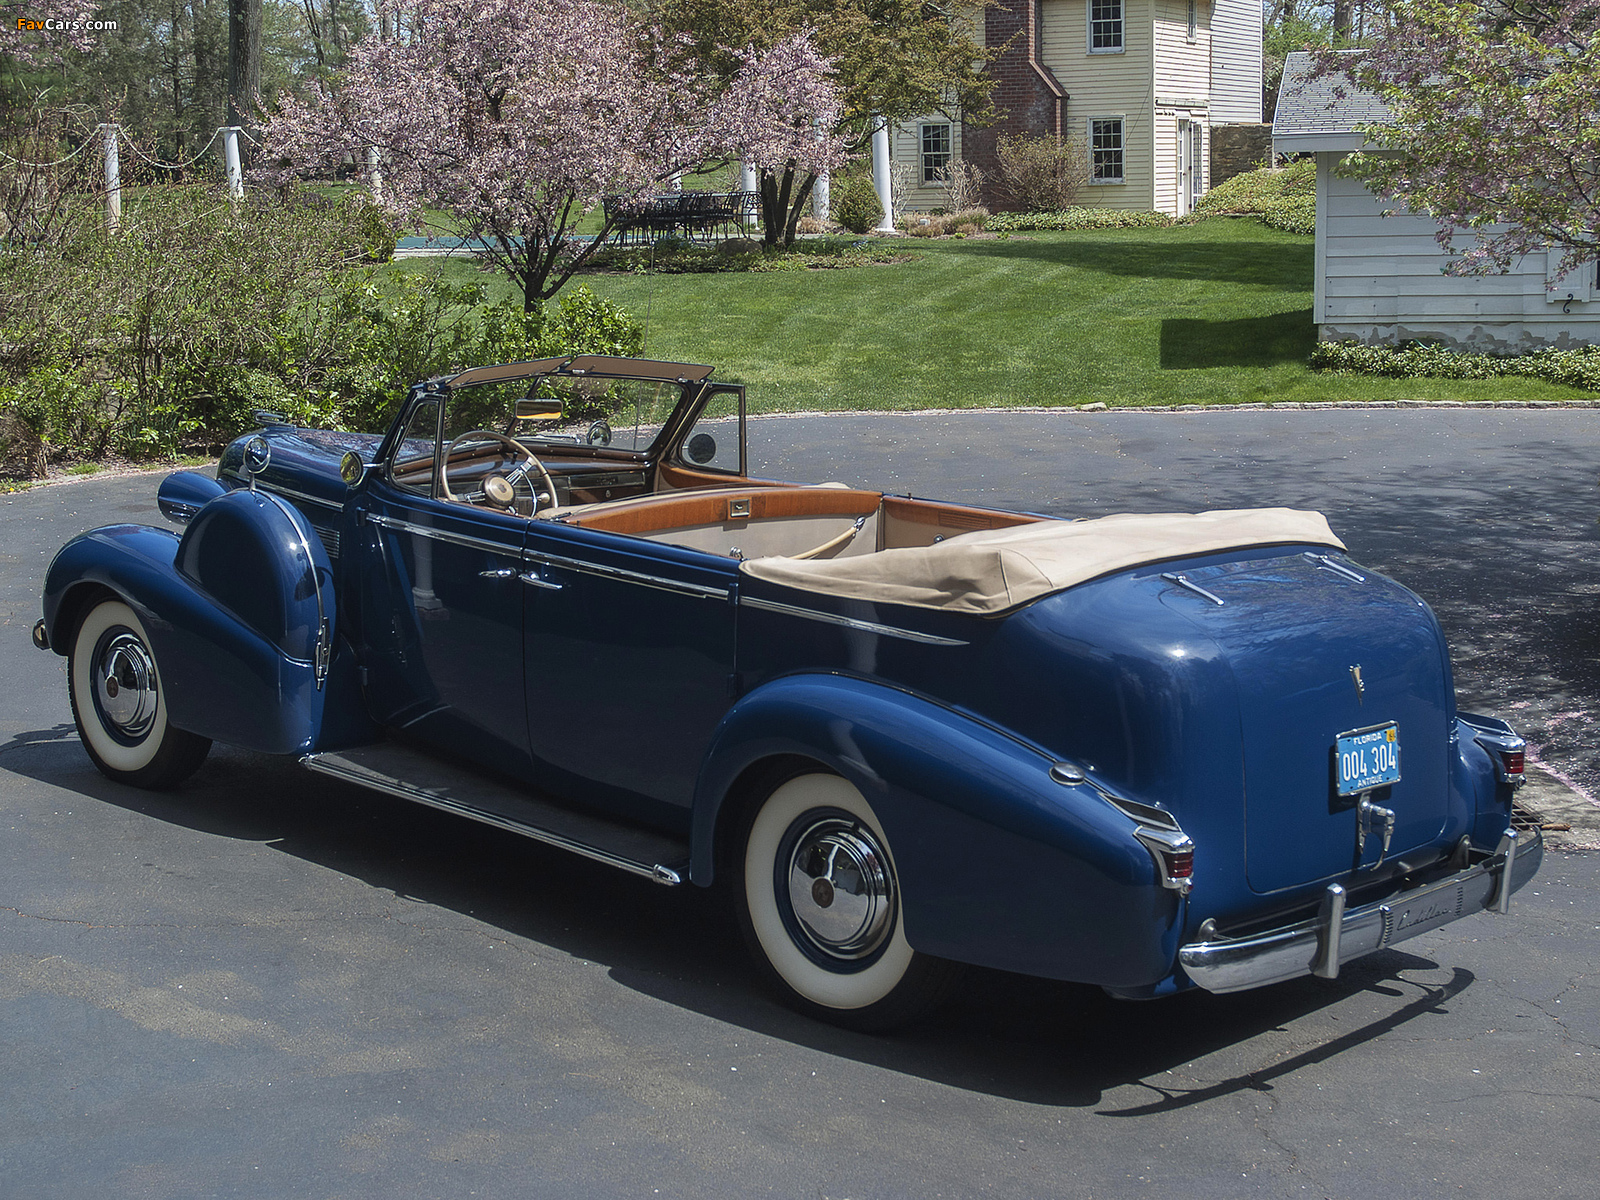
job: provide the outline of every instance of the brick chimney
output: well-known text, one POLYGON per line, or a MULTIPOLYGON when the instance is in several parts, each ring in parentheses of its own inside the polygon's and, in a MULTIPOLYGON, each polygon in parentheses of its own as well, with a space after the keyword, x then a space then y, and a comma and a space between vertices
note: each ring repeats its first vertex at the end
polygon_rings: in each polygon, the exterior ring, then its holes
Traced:
POLYGON ((996 211, 1001 203, 992 186, 998 174, 994 145, 1001 134, 1062 137, 1065 131, 1068 94, 1051 71, 1040 62, 1041 0, 1002 0, 985 10, 985 45, 994 46, 1009 45, 990 67, 990 73, 996 81, 994 96, 999 115, 994 124, 982 128, 963 122, 962 137, 963 157, 977 164, 985 174, 984 196, 986 205, 996 211))

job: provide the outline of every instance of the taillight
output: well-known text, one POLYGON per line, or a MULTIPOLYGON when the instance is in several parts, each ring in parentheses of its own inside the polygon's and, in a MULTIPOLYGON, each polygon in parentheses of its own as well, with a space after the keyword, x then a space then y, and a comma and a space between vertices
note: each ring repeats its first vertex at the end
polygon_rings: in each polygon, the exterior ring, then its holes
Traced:
POLYGON ((1164 852, 1162 856, 1165 861, 1165 873, 1175 879, 1192 880, 1194 860, 1193 850, 1181 852, 1164 852))
POLYGON ((1510 749, 1500 749, 1498 753, 1501 781, 1517 784, 1523 783, 1525 776, 1525 751, 1520 748, 1514 750, 1510 749))
POLYGON ((1194 858, 1195 846, 1192 840, 1179 829, 1163 830, 1141 827, 1134 831, 1134 835, 1149 851, 1160 873, 1163 886, 1185 895, 1190 891, 1193 881, 1194 858))
POLYGON ((1517 788, 1525 781, 1525 742, 1505 721, 1473 714, 1460 714, 1462 720, 1472 732, 1474 741, 1490 756, 1498 781, 1517 788))

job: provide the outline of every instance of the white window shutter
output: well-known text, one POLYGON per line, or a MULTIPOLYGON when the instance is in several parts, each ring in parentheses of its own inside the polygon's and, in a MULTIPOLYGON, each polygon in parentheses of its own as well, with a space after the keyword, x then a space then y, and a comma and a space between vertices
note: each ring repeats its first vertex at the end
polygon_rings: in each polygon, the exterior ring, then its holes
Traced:
POLYGON ((1593 261, 1584 262, 1570 272, 1562 273, 1559 266, 1566 252, 1557 246, 1547 250, 1546 275, 1547 288, 1546 298, 1549 303, 1561 304, 1570 301, 1589 301, 1600 299, 1600 290, 1596 286, 1597 264, 1593 261))

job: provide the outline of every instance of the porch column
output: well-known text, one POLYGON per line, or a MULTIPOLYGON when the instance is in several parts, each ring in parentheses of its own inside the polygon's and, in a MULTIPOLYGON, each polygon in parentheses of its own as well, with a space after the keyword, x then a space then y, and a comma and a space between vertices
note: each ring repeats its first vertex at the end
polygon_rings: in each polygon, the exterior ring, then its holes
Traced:
POLYGON ((879 116, 872 138, 873 183, 883 214, 876 228, 877 233, 894 233, 890 140, 886 120, 879 116))

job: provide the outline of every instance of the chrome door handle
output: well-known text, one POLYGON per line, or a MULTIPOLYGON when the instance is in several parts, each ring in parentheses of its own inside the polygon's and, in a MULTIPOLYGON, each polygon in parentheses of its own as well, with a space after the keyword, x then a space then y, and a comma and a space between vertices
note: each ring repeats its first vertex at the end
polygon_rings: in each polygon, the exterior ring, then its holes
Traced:
POLYGON ((478 573, 480 577, 492 579, 508 579, 518 575, 514 568, 500 568, 498 569, 485 570, 478 573))
POLYGON ((527 572, 518 576, 523 583, 532 586, 549 590, 562 590, 562 584, 547 580, 532 572, 527 572))

